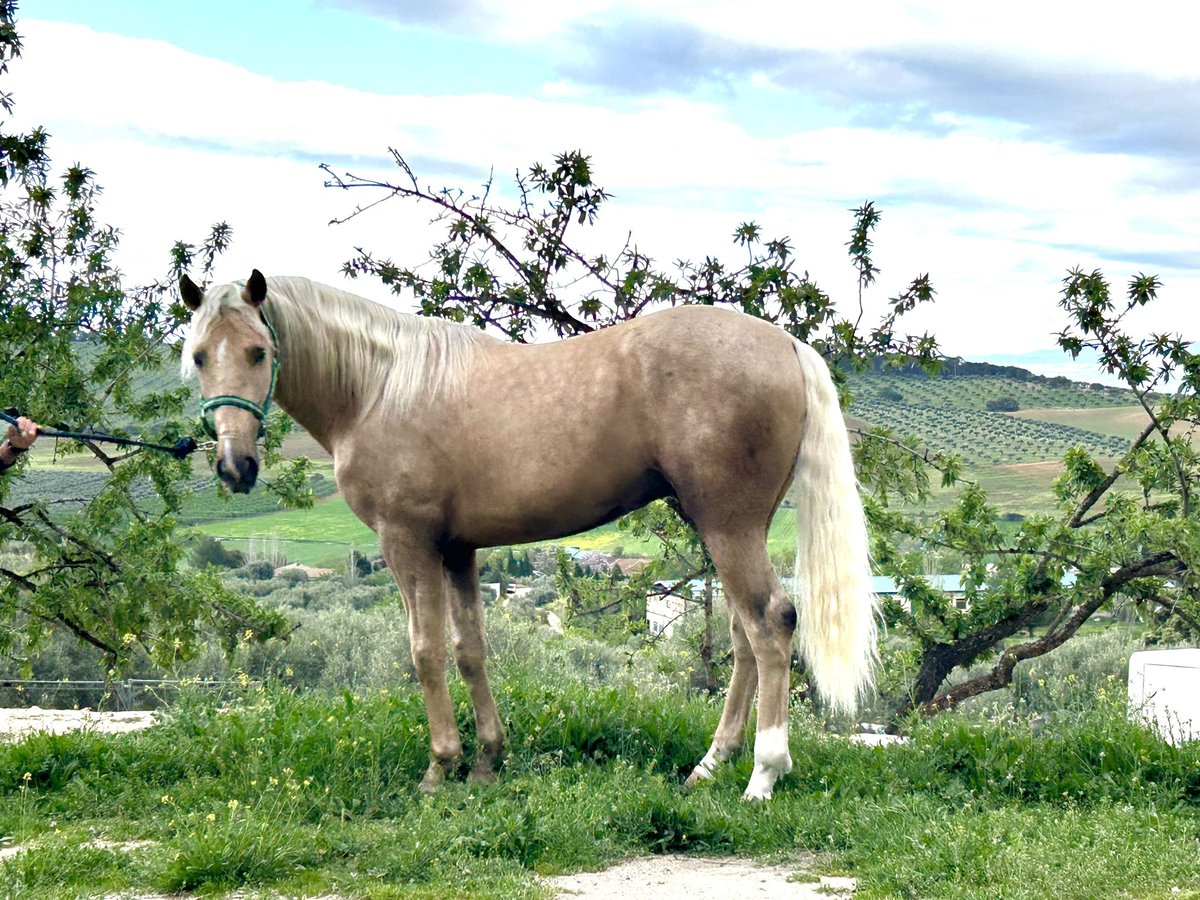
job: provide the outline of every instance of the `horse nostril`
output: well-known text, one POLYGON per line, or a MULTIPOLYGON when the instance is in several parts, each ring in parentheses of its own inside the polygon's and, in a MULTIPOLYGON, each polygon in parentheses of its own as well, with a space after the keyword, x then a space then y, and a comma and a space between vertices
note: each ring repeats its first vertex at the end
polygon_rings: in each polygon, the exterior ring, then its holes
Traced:
POLYGON ((255 484, 258 472, 259 465, 257 460, 254 456, 247 455, 238 459, 238 468, 239 480, 248 488, 255 484))

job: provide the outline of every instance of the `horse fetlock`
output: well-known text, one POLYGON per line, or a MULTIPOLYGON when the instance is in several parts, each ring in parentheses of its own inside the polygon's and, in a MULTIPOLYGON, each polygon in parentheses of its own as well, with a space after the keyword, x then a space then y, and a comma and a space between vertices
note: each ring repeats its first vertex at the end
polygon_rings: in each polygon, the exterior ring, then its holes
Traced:
POLYGON ((684 787, 689 789, 702 781, 711 779, 714 773, 731 755, 732 751, 720 749, 714 744, 694 769, 685 782, 684 787))
POLYGON ((503 737, 498 740, 486 740, 482 739, 476 753, 475 763, 468 777, 472 781, 495 782, 495 769, 504 757, 505 751, 505 743, 503 737))
POLYGON ((793 764, 788 750, 787 735, 787 726, 773 726, 762 730, 756 735, 754 752, 755 764, 750 780, 743 796, 747 800, 768 800, 772 795, 774 784, 779 777, 791 771, 793 764))
POLYGON ((476 757, 476 761, 468 776, 468 781, 476 783, 493 783, 497 780, 496 767, 499 758, 482 753, 476 757))
POLYGON ((788 747, 788 730, 786 725, 764 728, 756 734, 754 749, 755 765, 769 768, 784 774, 792 770, 792 762, 788 747))

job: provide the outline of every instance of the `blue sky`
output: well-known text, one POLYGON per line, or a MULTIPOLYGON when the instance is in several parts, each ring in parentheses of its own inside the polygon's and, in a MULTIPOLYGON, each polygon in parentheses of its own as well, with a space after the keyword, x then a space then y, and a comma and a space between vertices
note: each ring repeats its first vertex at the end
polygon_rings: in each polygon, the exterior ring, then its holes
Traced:
MULTIPOLYGON (((572 3, 459 0, 272 0, 194 4, 116 0, 25 0, 19 14, 26 49, 2 88, 15 93, 18 124, 45 124, 57 162, 88 164, 108 191, 100 214, 123 231, 122 264, 132 276, 159 275, 172 239, 195 239, 217 218, 230 221, 236 238, 220 274, 243 278, 250 267, 337 283, 339 265, 360 245, 409 264, 422 260, 433 238, 424 211, 387 206, 346 226, 327 225, 359 199, 323 188, 318 161, 361 174, 394 177, 386 151, 395 146, 429 182, 475 189, 494 170, 500 186, 513 171, 577 146, 591 154, 601 181, 616 197, 591 240, 597 249, 616 250, 629 232, 657 260, 735 255, 728 235, 748 218, 794 240, 801 266, 843 304, 854 299, 854 276, 844 256, 851 208, 869 197, 883 209, 875 259, 883 271, 867 305, 877 309, 917 274, 929 272, 940 298, 910 326, 936 331, 950 355, 1029 361, 1041 370, 1094 380, 1090 372, 1060 368, 1043 353, 1063 324, 1054 301, 1068 267, 1102 268, 1119 287, 1137 271, 1156 272, 1166 283, 1161 302, 1133 323, 1140 328, 1197 333, 1200 240, 1200 59, 1173 3, 1103 4, 895 2, 847 4, 578 0, 572 3)), ((358 281, 351 289, 383 300, 382 288, 358 281)))

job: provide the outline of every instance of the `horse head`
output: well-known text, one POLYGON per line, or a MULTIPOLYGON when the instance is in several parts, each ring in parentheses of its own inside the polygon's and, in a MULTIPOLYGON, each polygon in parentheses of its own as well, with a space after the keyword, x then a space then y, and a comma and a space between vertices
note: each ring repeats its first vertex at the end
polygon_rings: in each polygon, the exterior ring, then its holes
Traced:
POLYGON ((193 312, 190 334, 184 344, 182 363, 184 376, 197 375, 202 397, 200 408, 203 427, 217 444, 214 471, 234 493, 247 493, 256 482, 259 466, 257 439, 264 434, 264 422, 275 386, 278 366, 276 337, 262 310, 267 292, 265 277, 256 268, 243 287, 231 284, 212 287, 205 293, 183 274, 179 286, 184 304, 193 312))

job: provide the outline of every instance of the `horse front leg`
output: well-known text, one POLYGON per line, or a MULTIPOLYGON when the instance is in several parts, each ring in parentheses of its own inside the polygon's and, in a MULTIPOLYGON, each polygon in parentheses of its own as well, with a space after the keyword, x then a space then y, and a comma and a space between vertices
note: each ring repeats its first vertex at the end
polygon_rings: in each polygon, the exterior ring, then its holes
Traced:
POLYGON ((475 714, 478 749, 469 780, 490 782, 495 780, 495 767, 504 752, 505 734, 486 674, 486 642, 484 632, 484 619, 475 551, 469 551, 458 557, 446 559, 446 572, 454 653, 459 671, 469 690, 475 714))
POLYGON ((430 763, 418 789, 425 793, 435 793, 447 774, 457 766, 462 754, 462 745, 447 684, 446 616, 445 579, 441 555, 431 547, 406 535, 381 536, 381 549, 389 567, 396 576, 408 611, 411 654, 424 697, 430 734, 430 763))

